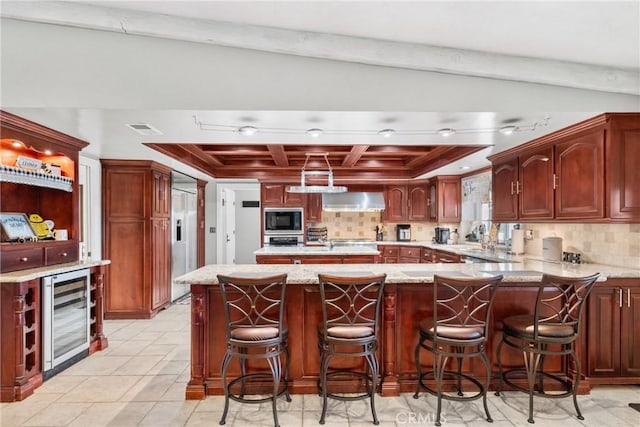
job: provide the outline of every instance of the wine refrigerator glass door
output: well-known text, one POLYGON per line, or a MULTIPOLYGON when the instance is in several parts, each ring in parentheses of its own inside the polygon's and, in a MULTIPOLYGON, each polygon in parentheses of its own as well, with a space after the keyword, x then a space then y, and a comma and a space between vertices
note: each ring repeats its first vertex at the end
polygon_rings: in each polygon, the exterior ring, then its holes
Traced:
POLYGON ((80 270, 53 276, 44 277, 43 322, 44 353, 43 370, 47 371, 66 361, 89 348, 89 313, 90 309, 89 284, 89 270, 80 270))

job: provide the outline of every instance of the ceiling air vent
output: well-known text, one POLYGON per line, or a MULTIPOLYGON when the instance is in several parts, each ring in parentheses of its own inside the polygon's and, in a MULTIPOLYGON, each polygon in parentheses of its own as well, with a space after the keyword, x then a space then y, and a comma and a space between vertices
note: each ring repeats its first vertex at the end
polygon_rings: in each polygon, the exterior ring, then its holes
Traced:
POLYGON ((160 131, 148 124, 143 123, 139 123, 137 124, 126 124, 126 126, 138 133, 145 136, 156 135, 162 135, 162 132, 160 131))

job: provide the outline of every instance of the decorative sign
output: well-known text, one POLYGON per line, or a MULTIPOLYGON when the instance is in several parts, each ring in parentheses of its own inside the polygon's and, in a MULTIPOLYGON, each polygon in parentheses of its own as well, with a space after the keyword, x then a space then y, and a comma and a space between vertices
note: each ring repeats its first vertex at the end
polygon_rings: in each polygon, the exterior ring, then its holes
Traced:
POLYGON ((18 156, 16 162, 16 166, 18 166, 22 168, 36 170, 40 170, 42 166, 42 162, 40 160, 23 156, 18 156))
POLYGON ((0 213, 0 222, 4 236, 10 241, 19 240, 23 241, 27 240, 31 241, 37 239, 25 213, 0 213))

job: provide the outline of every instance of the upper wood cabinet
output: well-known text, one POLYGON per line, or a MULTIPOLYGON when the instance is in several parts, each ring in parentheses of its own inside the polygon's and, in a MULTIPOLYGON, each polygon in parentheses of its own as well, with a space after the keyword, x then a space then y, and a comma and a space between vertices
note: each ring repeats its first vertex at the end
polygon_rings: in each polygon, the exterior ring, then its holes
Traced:
POLYGON ((518 197, 515 186, 518 181, 518 158, 513 159, 494 164, 492 170, 492 216, 495 221, 509 221, 518 219, 518 197))
POLYGON ((428 186, 424 184, 420 184, 416 185, 409 185, 407 193, 408 203, 408 210, 407 219, 410 221, 426 221, 429 219, 429 215, 427 203, 428 197, 428 186))
POLYGON ((559 219, 604 218, 604 129, 595 130, 580 134, 555 144, 555 172, 553 186, 555 193, 555 217, 559 219))
POLYGON ((430 221, 440 222, 459 223, 461 219, 461 180, 459 176, 437 176, 429 182, 429 197, 427 201, 429 217, 430 221))
POLYGON ((386 185, 384 193, 385 195, 385 210, 383 216, 385 221, 393 222, 408 221, 426 221, 429 219, 427 202, 428 198, 428 185, 424 182, 411 184, 401 185, 386 185))
POLYGON ((636 166, 640 161, 640 114, 613 113, 601 115, 553 133, 502 153, 489 157, 493 164, 492 173, 493 220, 499 221, 534 220, 601 220, 606 217, 614 221, 633 222, 640 220, 640 169, 636 166))
POLYGON ((264 207, 305 207, 305 194, 301 193, 291 193, 286 191, 286 187, 291 184, 275 183, 263 183, 261 186, 261 205, 264 207))
POLYGON ((153 191, 152 204, 153 207, 151 216, 163 218, 168 218, 170 215, 171 203, 170 205, 171 191, 171 175, 164 172, 153 170, 152 173, 152 187, 153 191))
POLYGON ((634 222, 640 222, 640 113, 624 114, 620 113, 611 115, 610 125, 606 134, 606 139, 607 179, 608 187, 606 191, 606 196, 608 201, 607 208, 607 214, 613 221, 634 222))
POLYGON ((383 214, 384 221, 393 222, 405 221, 407 218, 407 185, 387 185, 385 188, 385 210, 383 214))

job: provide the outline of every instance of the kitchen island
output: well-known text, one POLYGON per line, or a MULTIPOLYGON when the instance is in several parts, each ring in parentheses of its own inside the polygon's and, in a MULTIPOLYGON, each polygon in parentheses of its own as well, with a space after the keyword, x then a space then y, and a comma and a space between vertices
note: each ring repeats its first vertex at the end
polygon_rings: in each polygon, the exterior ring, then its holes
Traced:
POLYGON ((358 246, 331 246, 327 245, 299 246, 267 246, 259 249, 254 252, 257 264, 364 264, 377 262, 378 257, 380 253, 377 249, 374 242, 372 246, 368 245, 358 246))
MULTIPOLYGON (((640 270, 593 264, 558 264, 524 259, 519 263, 430 264, 381 264, 209 265, 176 279, 180 283, 190 283, 192 292, 191 377, 186 389, 186 399, 202 399, 207 395, 222 394, 220 366, 224 351, 225 334, 221 295, 217 283, 217 275, 259 274, 263 275, 287 273, 287 319, 291 357, 289 377, 291 393, 316 393, 319 370, 319 353, 317 347, 317 326, 322 318, 317 273, 328 273, 349 275, 386 273, 380 343, 381 393, 389 396, 414 390, 416 381, 414 349, 418 339, 417 326, 420 320, 430 316, 432 309, 433 274, 463 277, 483 277, 502 273, 504 279, 494 302, 487 353, 493 365, 493 377, 497 372, 495 350, 501 338, 502 320, 510 315, 532 313, 534 299, 543 273, 574 277, 585 276, 598 272, 602 275, 594 290, 625 289, 631 322, 627 327, 632 328, 640 310, 640 270)), ((591 384, 597 382, 640 383, 640 334, 638 330, 625 331, 622 336, 626 338, 625 353, 616 356, 631 361, 625 374, 613 379, 596 369, 608 360, 601 347, 602 339, 611 338, 594 335, 597 326, 610 324, 597 309, 604 300, 591 295, 590 307, 586 310, 578 351, 583 367, 584 376, 580 384, 580 393, 587 393, 591 384), (592 322, 598 324, 588 331, 592 322)), ((574 371, 564 358, 550 358, 544 362, 546 371, 571 375, 574 371)), ((506 351, 502 358, 505 369, 522 365, 522 355, 506 351)), ((465 362, 462 370, 482 378, 486 373, 480 364, 465 362)), ((427 370, 431 365, 430 356, 423 353, 421 362, 427 370)), ((344 383, 344 391, 354 390, 358 384, 344 383)), ((334 367, 347 368, 346 362, 338 361, 334 367)), ((248 369, 261 370, 267 368, 250 364, 248 369)), ((601 335, 609 334, 600 326, 601 335)))

